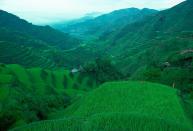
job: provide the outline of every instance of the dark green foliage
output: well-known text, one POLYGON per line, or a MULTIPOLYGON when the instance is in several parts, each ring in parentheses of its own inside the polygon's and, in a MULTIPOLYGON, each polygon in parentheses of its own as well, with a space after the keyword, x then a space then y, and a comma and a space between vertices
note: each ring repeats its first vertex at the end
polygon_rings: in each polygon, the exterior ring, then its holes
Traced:
POLYGON ((13 125, 16 121, 15 114, 16 113, 10 110, 5 111, 7 112, 1 112, 0 119, 0 130, 3 131, 7 131, 10 127, 10 125, 13 125))
POLYGON ((41 75, 41 80, 42 78, 45 82, 48 76, 48 72, 46 72, 43 68, 41 71, 40 77, 41 75))
POLYGON ((169 67, 163 70, 157 67, 144 67, 137 71, 131 78, 135 80, 142 80, 156 82, 162 83, 170 86, 174 86, 174 88, 177 88, 181 90, 182 91, 186 91, 191 90, 191 87, 193 84, 192 82, 193 76, 192 77, 193 70, 187 68, 185 69, 178 67, 169 67))
POLYGON ((94 62, 88 63, 88 64, 84 66, 84 70, 83 73, 89 74, 94 80, 95 78, 97 82, 101 84, 102 83, 109 81, 119 80, 123 78, 123 76, 111 62, 109 59, 101 59, 100 58, 96 59, 94 62))
POLYGON ((83 78, 82 75, 78 75, 77 80, 77 82, 81 84, 83 82, 83 78))
POLYGON ((67 88, 68 86, 68 79, 66 75, 64 75, 63 80, 63 84, 64 88, 67 88))
POLYGON ((56 87, 56 79, 54 74, 52 72, 51 75, 51 81, 53 86, 56 87))
POLYGON ((90 87, 94 87, 93 83, 94 85, 92 78, 91 78, 87 80, 87 85, 90 87))
POLYGON ((78 89, 79 85, 78 83, 74 83, 72 88, 74 89, 78 89))
POLYGON ((73 79, 74 78, 74 74, 71 72, 69 72, 70 79, 71 77, 73 79))

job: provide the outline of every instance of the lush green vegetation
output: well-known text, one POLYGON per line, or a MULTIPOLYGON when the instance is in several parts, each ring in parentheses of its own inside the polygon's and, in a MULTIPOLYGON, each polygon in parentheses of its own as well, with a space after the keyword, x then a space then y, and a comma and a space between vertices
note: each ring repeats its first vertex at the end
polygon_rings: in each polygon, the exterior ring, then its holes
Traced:
POLYGON ((81 76, 77 73, 73 74, 68 71, 62 70, 57 70, 53 71, 37 68, 26 69, 18 65, 7 65, 1 64, 0 67, 0 106, 0 122, 1 124, 0 129, 3 130, 20 125, 36 121, 48 119, 48 115, 52 112, 59 109, 63 109, 72 103, 72 102, 80 97, 88 91, 93 88, 95 88, 95 82, 85 76, 85 77, 81 76))
POLYGON ((63 51, 66 50, 72 49, 80 45, 81 45, 81 41, 79 39, 72 37, 69 35, 56 30, 48 26, 36 26, 31 24, 24 20, 23 20, 16 16, 7 12, 0 10, 0 61, 1 63, 12 64, 18 64, 22 65, 26 67, 36 67, 51 68, 62 67, 66 66, 65 61, 67 64, 66 60, 62 56, 64 55, 63 51), (59 62, 57 58, 55 58, 55 54, 60 54, 59 57, 64 59, 60 59, 60 61, 59 62), (10 54, 6 53, 10 51, 10 54), (62 49, 62 54, 61 52, 62 49))
POLYGON ((185 114, 179 98, 177 94, 177 90, 171 88, 167 86, 145 82, 114 82, 112 83, 107 83, 103 85, 97 89, 91 92, 86 96, 80 100, 79 107, 75 108, 76 104, 69 107, 69 109, 67 108, 68 115, 71 114, 69 118, 64 119, 65 115, 60 117, 60 120, 54 120, 31 124, 28 126, 14 129, 17 130, 28 130, 32 131, 39 130, 88 130, 142 130, 159 130, 161 131, 166 130, 187 131, 192 129, 189 121, 185 114))
POLYGON ((81 73, 82 75, 85 74, 89 76, 95 80, 99 85, 105 82, 112 81, 117 81, 123 79, 124 79, 124 77, 122 73, 115 67, 110 59, 106 58, 107 59, 101 59, 99 58, 94 61, 89 63, 88 63, 83 67, 83 71, 81 73))
MULTIPOLYGON (((189 19, 193 17, 193 0, 187 0, 170 9, 159 11, 148 9, 144 9, 140 10, 135 8, 119 10, 92 19, 71 23, 65 26, 65 31, 71 35, 55 30, 48 26, 36 26, 30 23, 4 11, 0 11, 0 64, 0 96, 0 131, 11 129, 18 131, 25 130, 33 131, 52 130, 97 130, 130 130, 149 131, 153 130, 164 131, 189 131, 193 130, 193 45, 193 19, 189 19)), ((62 24, 60 30, 64 30, 62 24)))

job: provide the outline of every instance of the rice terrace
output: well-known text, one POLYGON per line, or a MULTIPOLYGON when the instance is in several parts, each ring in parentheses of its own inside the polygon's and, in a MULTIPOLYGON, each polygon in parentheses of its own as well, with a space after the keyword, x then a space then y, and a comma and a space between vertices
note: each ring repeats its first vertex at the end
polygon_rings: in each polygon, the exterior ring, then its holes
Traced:
POLYGON ((57 0, 43 1, 36 0, 32 1, 22 0, 0 0, 0 131, 193 131, 193 18, 193 0, 121 0, 117 1, 111 0, 92 1, 74 0, 70 1, 66 0, 57 0))

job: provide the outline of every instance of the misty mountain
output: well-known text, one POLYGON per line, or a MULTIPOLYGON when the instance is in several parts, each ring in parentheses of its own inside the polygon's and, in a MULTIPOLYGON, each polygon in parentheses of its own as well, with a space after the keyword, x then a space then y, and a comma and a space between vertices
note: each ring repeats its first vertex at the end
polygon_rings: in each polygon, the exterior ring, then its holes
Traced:
MULTIPOLYGON (((182 50, 191 49, 192 47, 191 41, 192 37, 193 25, 193 21, 189 18, 193 18, 193 4, 192 0, 188 0, 172 8, 154 13, 145 17, 132 22, 125 25, 121 28, 114 30, 109 33, 101 34, 99 38, 96 32, 101 32, 102 28, 94 28, 88 24, 85 24, 85 28, 89 30, 95 30, 94 34, 90 33, 93 37, 98 37, 92 45, 87 44, 86 46, 76 49, 71 52, 67 52, 66 56, 72 56, 75 58, 81 55, 83 62, 85 57, 88 62, 89 57, 94 55, 86 55, 89 54, 95 54, 95 56, 101 57, 110 56, 115 62, 120 69, 125 73, 134 72, 140 67, 152 63, 161 63, 168 60, 167 59, 171 55, 182 50), (89 53, 88 53, 91 48, 93 50, 89 53), (176 42, 179 46, 175 46, 176 42), (163 49, 158 51, 157 49, 163 49), (174 47, 170 50, 168 49, 174 47)), ((101 16, 95 19, 104 18, 101 16)), ((111 26, 107 24, 105 27, 111 26)), ((89 36, 85 34, 84 36, 89 36)), ((110 30, 113 28, 109 28, 110 30)), ((92 57, 90 59, 94 59, 92 57)), ((134 10, 138 9, 131 9, 134 10)), ((81 61, 81 59, 78 60, 81 61)))
POLYGON ((88 36, 92 36, 96 37, 101 35, 103 34, 105 35, 117 30, 123 27, 128 24, 132 23, 144 18, 146 16, 151 15, 157 12, 156 10, 150 9, 146 9, 146 8, 141 10, 136 8, 130 8, 126 9, 123 9, 114 11, 110 13, 102 15, 93 19, 90 19, 82 22, 78 22, 73 24, 69 24, 69 25, 65 27, 60 29, 61 30, 64 32, 65 32, 78 36, 83 36, 84 38, 88 36))

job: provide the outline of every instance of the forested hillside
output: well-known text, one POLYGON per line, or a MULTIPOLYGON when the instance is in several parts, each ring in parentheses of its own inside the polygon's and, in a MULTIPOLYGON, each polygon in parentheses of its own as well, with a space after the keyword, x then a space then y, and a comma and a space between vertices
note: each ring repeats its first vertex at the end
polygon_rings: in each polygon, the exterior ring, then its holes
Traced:
POLYGON ((0 46, 0 61, 1 63, 12 64, 20 64, 27 67, 40 67, 47 68, 64 67, 65 65, 60 62, 55 56, 56 52, 59 52, 64 50, 68 50, 78 46, 82 43, 79 39, 70 36, 54 29, 48 26, 36 26, 31 24, 24 20, 23 20, 16 16, 8 13, 4 11, 0 11, 0 46))
POLYGON ((76 39, 71 37, 67 34, 65 34, 52 28, 48 26, 36 26, 14 15, 13 15, 1 10, 0 12, 0 16, 1 20, 0 22, 1 32, 1 39, 4 41, 9 41, 9 40, 25 43, 25 39, 28 39, 29 36, 32 39, 41 41, 47 43, 47 45, 54 46, 61 49, 67 49, 72 48, 80 44, 80 43, 81 42, 76 39), (4 34, 4 32, 6 32, 9 34, 4 34), (20 35, 15 37, 14 37, 15 35, 20 35), (2 35, 6 35, 4 36, 2 36, 2 35), (22 38, 23 36, 23 40, 22 38))

